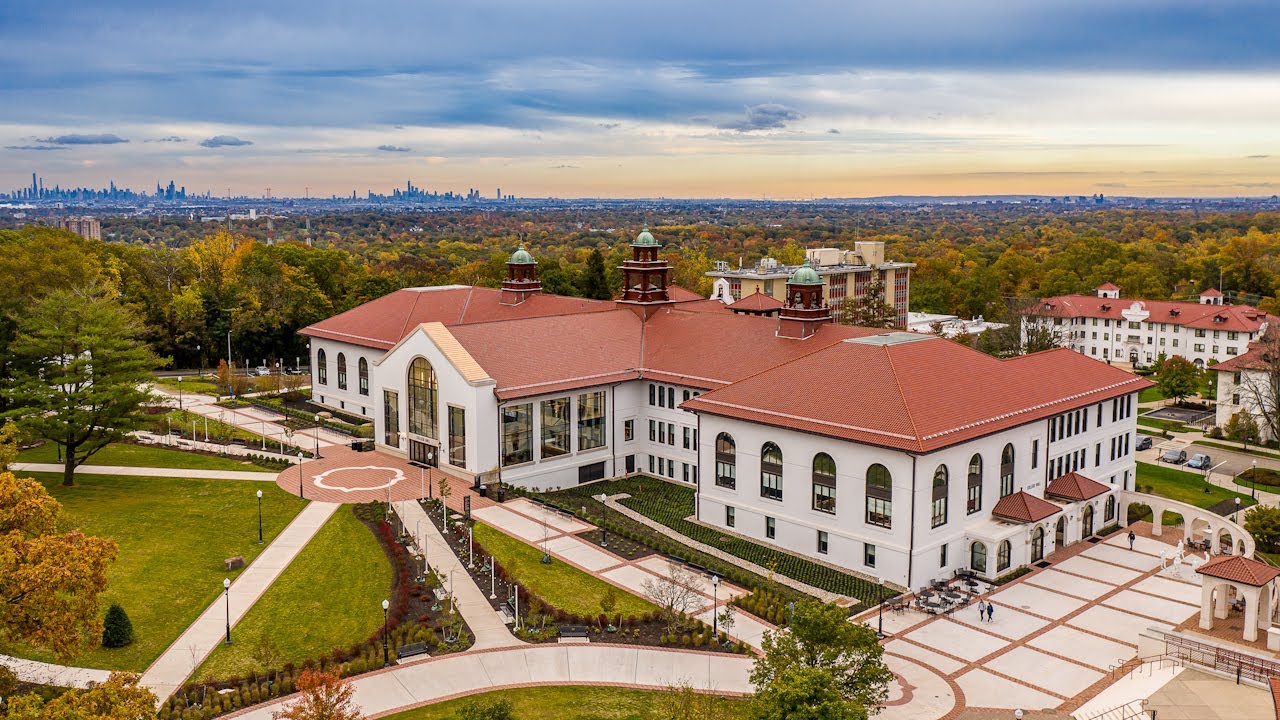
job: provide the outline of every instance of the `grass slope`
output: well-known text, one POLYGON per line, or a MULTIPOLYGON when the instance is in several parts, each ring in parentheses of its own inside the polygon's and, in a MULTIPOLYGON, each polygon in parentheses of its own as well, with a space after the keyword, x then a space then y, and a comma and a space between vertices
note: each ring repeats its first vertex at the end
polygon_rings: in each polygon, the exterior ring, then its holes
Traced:
POLYGON ((233 645, 219 645, 193 677, 197 678, 245 675, 256 669, 263 670, 256 659, 264 634, 280 652, 279 664, 326 656, 334 649, 360 643, 369 637, 382 623, 381 601, 388 596, 393 578, 391 566, 373 533, 357 519, 349 506, 339 509, 233 630, 233 645))
MULTIPOLYGON (((389 716, 386 720, 443 720, 459 717, 458 712, 469 703, 489 703, 504 699, 511 702, 514 717, 520 720, 658 720, 665 717, 659 704, 666 692, 609 687, 556 686, 503 690, 438 703, 389 716)), ((747 699, 727 699, 720 707, 727 711, 716 716, 724 720, 735 720, 746 716, 747 699)))
MULTIPOLYGON (((88 461, 90 465, 218 470, 274 472, 234 458, 199 454, 173 449, 140 445, 129 443, 112 443, 91 457, 88 461)), ((39 447, 19 452, 17 462, 46 463, 59 462, 57 458, 57 447, 50 442, 39 447)))
MULTIPOLYGON (((223 572, 224 559, 242 554, 250 563, 266 545, 257 544, 257 490, 263 490, 263 526, 268 544, 306 504, 272 484, 256 482, 77 475, 75 487, 61 487, 61 475, 32 473, 62 505, 64 525, 116 541, 120 554, 108 573, 108 588, 102 598, 102 612, 113 602, 119 602, 131 617, 137 642, 121 649, 98 648, 76 659, 74 665, 141 672, 221 593, 224 576, 234 578, 239 572, 223 572)), ((0 652, 52 662, 52 654, 30 648, 0 646, 0 652)))
POLYGON ((602 612, 599 603, 607 588, 613 588, 617 596, 615 612, 624 616, 644 614, 658 609, 653 604, 563 562, 558 560, 550 564, 543 564, 541 551, 484 524, 476 523, 473 538, 488 553, 492 553, 497 560, 517 581, 552 605, 568 612, 593 616, 602 612))
POLYGON ((1150 493, 1203 508, 1209 507, 1222 501, 1237 497, 1242 498, 1242 506, 1249 506, 1255 502, 1248 494, 1229 491, 1215 485, 1210 485, 1205 482, 1202 474, 1178 470, 1168 466, 1137 462, 1137 485, 1142 486, 1150 485, 1150 493))

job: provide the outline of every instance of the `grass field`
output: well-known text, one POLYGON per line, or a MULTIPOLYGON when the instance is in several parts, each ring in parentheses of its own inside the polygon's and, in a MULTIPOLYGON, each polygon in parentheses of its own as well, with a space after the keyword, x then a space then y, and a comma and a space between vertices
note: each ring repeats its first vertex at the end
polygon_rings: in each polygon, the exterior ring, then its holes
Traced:
POLYGON ((156 380, 156 387, 178 394, 180 388, 183 394, 201 394, 213 396, 219 396, 219 389, 214 379, 208 377, 201 379, 184 378, 180 384, 175 376, 156 380))
MULTIPOLYGON (((558 686, 554 687, 536 687, 496 691, 434 704, 389 716, 386 720, 446 720, 459 717, 458 712, 470 703, 489 703, 505 699, 512 704, 513 717, 523 720, 665 720, 673 715, 663 712, 662 701, 670 695, 660 691, 607 687, 558 686)), ((746 717, 746 699, 727 698, 714 704, 719 711, 712 715, 720 720, 735 720, 746 717)))
MULTIPOLYGON (((306 504, 269 483, 254 482, 77 475, 74 487, 62 487, 60 474, 33 474, 63 506, 63 523, 91 535, 110 538, 119 545, 119 556, 108 572, 108 588, 101 599, 103 612, 113 602, 119 602, 131 618, 137 642, 122 649, 96 649, 75 660, 75 665, 142 672, 222 591, 222 580, 239 574, 223 572, 224 559, 242 554, 250 563, 266 545, 257 544, 257 490, 263 490, 263 529, 268 544, 306 504)), ((0 652, 52 662, 52 654, 29 648, 0 646, 0 652)))
MULTIPOLYGON (((206 455, 167 448, 124 443, 113 443, 91 457, 88 464, 94 465, 165 468, 274 472, 234 458, 206 455)), ((59 462, 57 458, 57 447, 52 443, 47 443, 39 447, 19 452, 17 462, 50 463, 59 462)))
POLYGON ((381 601, 389 595, 393 578, 391 566, 373 533, 356 518, 350 507, 340 508, 233 630, 233 645, 220 645, 193 676, 223 678, 266 669, 261 662, 264 635, 280 651, 275 667, 288 663, 326 656, 334 649, 364 642, 382 623, 381 601))
POLYGON ((541 551, 484 524, 476 523, 473 538, 488 553, 492 553, 500 565, 521 584, 552 605, 567 612, 588 615, 596 615, 602 612, 599 602, 607 589, 613 588, 617 596, 615 612, 624 616, 633 615, 638 616, 658 609, 653 604, 560 561, 547 564, 541 562, 543 555, 541 551))
POLYGON ((1248 494, 1229 491, 1218 486, 1205 483, 1203 475, 1184 471, 1161 465, 1137 462, 1137 486, 1151 485, 1150 493, 1203 508, 1209 507, 1222 501, 1237 497, 1242 498, 1242 507, 1247 507, 1255 502, 1248 494))
POLYGON ((1151 387, 1141 391, 1139 397, 1139 403, 1155 402, 1165 399, 1165 395, 1156 387, 1151 387))

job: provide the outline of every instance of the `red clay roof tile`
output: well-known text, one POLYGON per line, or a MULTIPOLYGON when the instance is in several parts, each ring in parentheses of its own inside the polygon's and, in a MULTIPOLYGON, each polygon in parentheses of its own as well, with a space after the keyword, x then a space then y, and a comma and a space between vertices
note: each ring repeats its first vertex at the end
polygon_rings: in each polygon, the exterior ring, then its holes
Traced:
POLYGON ((1018 491, 1000 499, 992 509, 992 515, 1001 518, 1017 522, 1037 522, 1060 512, 1062 507, 1024 491, 1018 491))
POLYGON ((1220 555, 1198 566, 1197 572, 1205 575, 1242 583, 1253 586, 1261 586, 1280 576, 1280 569, 1260 561, 1245 557, 1241 555, 1220 555))
POLYGON ((1075 472, 1071 472, 1054 479, 1047 484, 1045 491, 1046 495, 1073 501, 1087 500, 1105 494, 1109 488, 1105 485, 1075 472))
POLYGON ((730 308, 736 311, 755 311, 776 310, 782 308, 784 304, 782 301, 758 291, 733 303, 730 308))
POLYGON ((1185 327, 1243 332, 1256 332, 1268 319, 1267 314, 1247 305, 1219 305, 1190 302, 1120 299, 1081 295, 1068 295, 1042 299, 1033 309, 1034 315, 1052 317, 1073 317, 1106 318, 1114 320, 1124 320, 1123 312, 1136 303, 1141 305, 1150 315, 1144 322, 1161 322, 1185 327))

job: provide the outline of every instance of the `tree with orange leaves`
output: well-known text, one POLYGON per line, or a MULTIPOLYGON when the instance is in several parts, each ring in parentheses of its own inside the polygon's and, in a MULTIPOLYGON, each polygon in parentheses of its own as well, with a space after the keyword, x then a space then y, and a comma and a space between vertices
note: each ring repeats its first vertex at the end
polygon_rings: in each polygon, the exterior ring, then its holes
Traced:
POLYGON ((297 682, 298 696, 281 710, 272 714, 273 720, 364 720, 364 716, 352 700, 354 689, 349 682, 335 674, 306 670, 301 673, 297 682))

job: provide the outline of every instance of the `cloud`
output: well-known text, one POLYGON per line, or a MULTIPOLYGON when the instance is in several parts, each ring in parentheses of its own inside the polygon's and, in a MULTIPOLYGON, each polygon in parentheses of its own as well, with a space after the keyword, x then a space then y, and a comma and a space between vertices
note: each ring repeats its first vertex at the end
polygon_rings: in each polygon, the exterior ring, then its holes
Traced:
POLYGON ((175 135, 171 135, 169 136, 148 140, 145 142, 172 143, 180 143, 188 141, 183 137, 175 135))
POLYGON ((839 134, 842 132, 838 129, 834 128, 831 128, 826 131, 828 135, 829 134, 839 134))
POLYGON ((617 122, 602 122, 597 124, 597 126, 603 129, 609 130, 618 128, 621 124, 617 122))
POLYGON ((404 153, 411 152, 411 148, 403 146, 399 146, 387 144, 377 146, 377 150, 385 152, 404 153))
POLYGON ((129 141, 114 134, 69 134, 43 138, 37 138, 37 142, 56 145, 101 145, 125 143, 129 141))
POLYGON ((64 150, 69 148, 64 146, 46 145, 9 145, 4 148, 10 150, 31 151, 41 151, 64 150))
POLYGON ((578 165, 566 164, 555 165, 550 167, 550 169, 578 169, 579 167, 578 165))
POLYGON ((1266 159, 1272 157, 1267 154, 1258 154, 1256 155, 1252 155, 1246 156, 1246 159, 1266 159))
POLYGON ((718 128, 748 132, 758 130, 781 129, 788 123, 803 118, 801 114, 792 108, 776 103, 765 103, 744 108, 747 115, 744 120, 719 124, 718 128))
POLYGON ((240 146, 253 145, 252 141, 242 139, 234 136, 226 135, 218 135, 206 139, 200 142, 201 146, 207 148, 236 147, 240 146))

